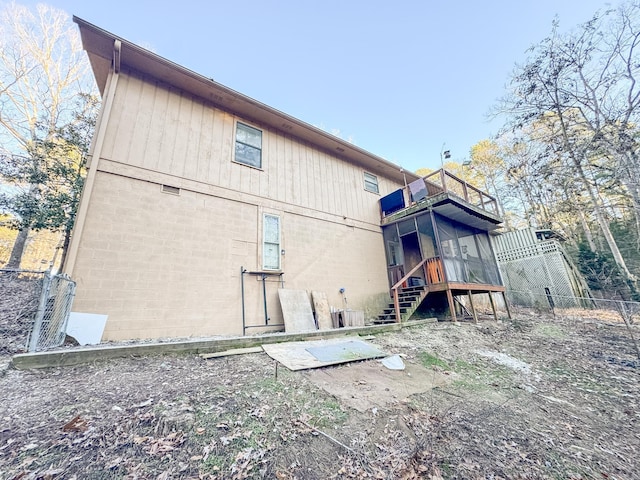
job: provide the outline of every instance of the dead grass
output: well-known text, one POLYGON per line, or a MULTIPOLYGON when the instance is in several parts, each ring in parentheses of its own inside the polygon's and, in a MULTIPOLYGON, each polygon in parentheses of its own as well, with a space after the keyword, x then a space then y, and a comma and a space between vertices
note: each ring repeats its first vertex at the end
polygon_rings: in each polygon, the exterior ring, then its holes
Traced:
POLYGON ((639 478, 640 418, 640 365, 624 325, 593 321, 585 322, 575 317, 519 317, 514 322, 469 324, 440 323, 377 336, 372 342, 391 353, 402 353, 407 363, 422 364, 452 378, 449 384, 360 413, 312 383, 305 373, 279 368, 277 378, 274 362, 263 353, 205 360, 195 356, 141 357, 82 366, 35 371, 4 370, 0 377, 0 477, 4 479, 242 479, 246 478, 311 479, 347 478, 366 479, 501 479, 628 479, 639 478), (514 367, 525 361, 529 369, 514 367))

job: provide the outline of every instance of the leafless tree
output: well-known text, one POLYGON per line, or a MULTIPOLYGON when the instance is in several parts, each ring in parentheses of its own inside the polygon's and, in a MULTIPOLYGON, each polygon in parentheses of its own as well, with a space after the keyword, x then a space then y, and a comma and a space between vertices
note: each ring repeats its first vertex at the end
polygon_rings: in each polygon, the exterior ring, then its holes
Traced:
MULTIPOLYGON (((81 46, 78 32, 65 12, 40 4, 33 10, 11 2, 0 11, 0 154, 12 159, 21 158, 33 164, 29 167, 35 171, 47 162, 39 162, 42 152, 41 146, 52 141, 55 134, 74 122, 77 116, 75 111, 79 94, 93 92, 95 87, 89 73, 88 62, 81 46)), ((32 224, 31 218, 19 217, 18 234, 7 267, 18 268, 32 224)), ((31 198, 34 204, 38 202, 41 191, 39 183, 30 180, 26 182, 14 181, 12 192, 18 190, 27 198, 31 198)), ((32 174, 31 179, 39 176, 32 174)))
MULTIPOLYGON (((508 92, 496 111, 507 115, 509 128, 518 130, 527 129, 536 136, 535 140, 547 146, 544 156, 536 156, 538 174, 546 171, 548 175, 538 177, 537 181, 548 183, 552 188, 561 189, 581 200, 571 202, 586 208, 596 223, 616 263, 627 279, 635 281, 635 277, 627 266, 609 226, 608 205, 602 194, 609 187, 609 197, 622 194, 631 212, 640 226, 639 193, 638 189, 640 136, 638 125, 640 114, 640 89, 636 81, 640 66, 637 48, 640 40, 640 5, 636 2, 622 5, 619 9, 599 12, 588 22, 568 34, 561 34, 556 22, 549 37, 530 49, 527 61, 515 69, 508 92), (615 192, 611 190, 612 180, 623 187, 615 192), (566 182, 567 176, 574 182, 570 185, 566 182)), ((595 247, 594 240, 590 239, 590 247, 595 247)), ((584 233, 590 234, 587 226, 584 233)))

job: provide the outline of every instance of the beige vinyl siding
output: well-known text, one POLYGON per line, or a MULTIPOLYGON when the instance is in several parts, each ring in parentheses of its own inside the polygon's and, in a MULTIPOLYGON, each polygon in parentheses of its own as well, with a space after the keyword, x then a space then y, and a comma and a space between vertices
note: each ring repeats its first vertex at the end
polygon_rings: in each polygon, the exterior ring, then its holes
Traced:
MULTIPOLYGON (((319 150, 286 134, 274 131, 217 109, 213 105, 157 82, 147 82, 135 75, 123 72, 120 78, 102 154, 106 159, 230 189, 316 210, 372 223, 379 224, 378 196, 364 190, 362 167, 345 162, 338 157, 319 150), (235 121, 240 121, 263 131, 263 170, 233 163, 235 121)), ((400 187, 377 174, 381 195, 400 187)))

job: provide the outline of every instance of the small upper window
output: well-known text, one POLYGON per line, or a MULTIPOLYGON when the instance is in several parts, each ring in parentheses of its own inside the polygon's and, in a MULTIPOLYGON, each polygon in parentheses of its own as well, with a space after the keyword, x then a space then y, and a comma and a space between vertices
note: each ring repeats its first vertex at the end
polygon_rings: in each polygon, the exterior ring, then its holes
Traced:
POLYGON ((375 193, 379 193, 378 182, 378 180, 376 176, 367 172, 364 172, 364 186, 365 190, 375 193))
POLYGON ((262 131, 244 124, 238 122, 236 126, 235 157, 235 161, 247 165, 258 168, 262 168, 262 131))

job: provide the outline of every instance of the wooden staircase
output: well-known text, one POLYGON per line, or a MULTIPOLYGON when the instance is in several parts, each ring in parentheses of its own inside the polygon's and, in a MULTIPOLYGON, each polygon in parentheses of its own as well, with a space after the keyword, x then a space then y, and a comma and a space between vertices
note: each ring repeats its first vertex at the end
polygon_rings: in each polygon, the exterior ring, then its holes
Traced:
POLYGON ((392 301, 388 307, 384 309, 382 314, 373 322, 377 324, 386 323, 404 322, 409 319, 418 308, 430 291, 427 286, 415 286, 413 287, 398 288, 398 298, 400 314, 400 320, 396 319, 395 305, 392 301))

